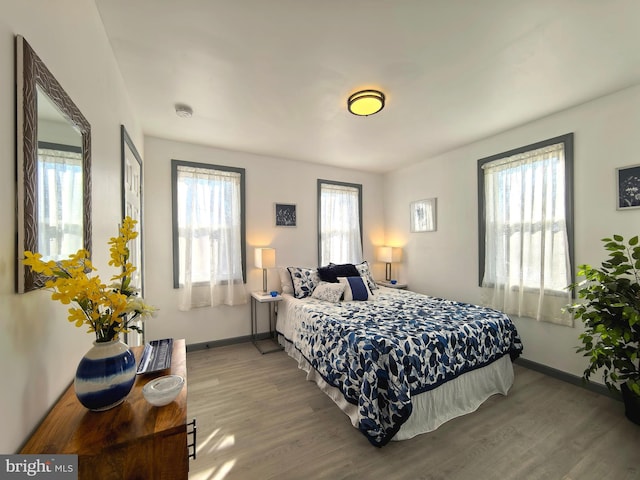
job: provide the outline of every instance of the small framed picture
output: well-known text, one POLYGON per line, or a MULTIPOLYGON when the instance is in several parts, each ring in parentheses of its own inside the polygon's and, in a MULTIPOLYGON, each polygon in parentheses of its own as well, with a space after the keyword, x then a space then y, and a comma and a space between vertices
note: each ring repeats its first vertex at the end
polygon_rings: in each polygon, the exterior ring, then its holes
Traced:
POLYGON ((275 226, 288 227, 296 227, 296 204, 291 204, 275 203, 275 226))
POLYGON ((436 231, 437 227, 436 222, 436 216, 437 198, 430 198, 411 202, 410 207, 410 222, 411 232, 431 232, 436 231))
POLYGON ((640 165, 634 165, 616 169, 617 201, 617 210, 640 208, 640 165))

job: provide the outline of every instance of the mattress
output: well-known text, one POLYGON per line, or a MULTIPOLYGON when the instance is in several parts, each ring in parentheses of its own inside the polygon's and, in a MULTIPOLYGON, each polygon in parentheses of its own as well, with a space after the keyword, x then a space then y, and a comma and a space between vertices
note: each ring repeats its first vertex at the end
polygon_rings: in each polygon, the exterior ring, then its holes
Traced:
POLYGON ((286 294, 278 309, 277 329, 280 341, 288 354, 297 360, 299 366, 349 417, 353 425, 361 431, 373 445, 382 446, 391 440, 402 440, 431 431, 450 419, 475 411, 487 398, 498 393, 506 395, 513 382, 512 358, 523 350, 515 327, 506 315, 483 307, 430 297, 400 290, 380 288, 372 301, 331 303, 310 298, 298 299, 286 294))

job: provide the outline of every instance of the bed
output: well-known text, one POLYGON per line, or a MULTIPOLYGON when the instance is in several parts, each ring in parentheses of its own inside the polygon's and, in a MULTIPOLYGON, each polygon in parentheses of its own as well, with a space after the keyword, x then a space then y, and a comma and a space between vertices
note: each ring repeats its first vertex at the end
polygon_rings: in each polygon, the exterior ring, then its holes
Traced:
POLYGON ((382 287, 370 291, 367 301, 328 301, 311 297, 297 298, 292 294, 284 292, 279 308, 276 328, 279 340, 289 355, 298 361, 298 365, 349 417, 353 425, 375 446, 382 447, 392 440, 403 440, 434 430, 450 419, 475 411, 486 399, 495 394, 506 395, 514 380, 512 361, 522 352, 522 344, 512 321, 501 312, 474 305, 426 296, 406 291, 382 287))

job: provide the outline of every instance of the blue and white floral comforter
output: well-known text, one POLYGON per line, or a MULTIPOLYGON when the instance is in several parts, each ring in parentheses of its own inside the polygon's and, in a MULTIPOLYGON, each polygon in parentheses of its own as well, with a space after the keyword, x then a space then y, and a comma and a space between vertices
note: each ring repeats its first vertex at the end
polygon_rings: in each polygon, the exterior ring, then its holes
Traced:
POLYGON ((466 372, 485 366, 507 354, 514 358, 522 352, 522 344, 514 325, 505 314, 488 308, 401 291, 386 292, 383 288, 374 301, 329 303, 317 300, 296 303, 290 313, 297 317, 293 338, 287 338, 327 383, 339 389, 347 401, 357 406, 359 413, 359 429, 373 445, 381 447, 388 443, 412 413, 412 396, 432 389, 466 372))

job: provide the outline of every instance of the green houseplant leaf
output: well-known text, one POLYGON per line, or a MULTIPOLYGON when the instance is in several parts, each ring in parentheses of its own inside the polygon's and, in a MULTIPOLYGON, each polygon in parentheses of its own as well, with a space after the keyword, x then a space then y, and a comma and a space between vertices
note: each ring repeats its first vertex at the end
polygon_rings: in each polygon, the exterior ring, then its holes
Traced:
POLYGON ((624 381, 634 394, 640 396, 640 282, 640 248, 638 235, 625 242, 623 236, 615 234, 612 238, 603 238, 604 247, 609 253, 608 257, 598 269, 588 265, 579 265, 578 276, 585 278, 568 286, 582 301, 566 306, 575 318, 583 321, 586 330, 579 337, 583 345, 576 347, 578 353, 582 353, 588 360, 588 365, 583 374, 583 378, 588 381, 592 375, 601 370, 605 384, 611 391, 619 391, 619 383, 624 381))

